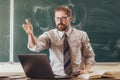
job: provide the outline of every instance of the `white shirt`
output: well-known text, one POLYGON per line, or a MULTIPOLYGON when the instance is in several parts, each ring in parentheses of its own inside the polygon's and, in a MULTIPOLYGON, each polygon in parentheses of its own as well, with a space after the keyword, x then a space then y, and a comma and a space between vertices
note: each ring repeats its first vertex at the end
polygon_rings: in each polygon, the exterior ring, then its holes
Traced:
MULTIPOLYGON (((63 44, 64 36, 63 38, 64 32, 58 31, 57 29, 53 29, 51 30, 43 33, 43 34, 39 36, 38 40, 37 45, 33 47, 34 48, 29 47, 29 43, 28 42, 28 47, 30 50, 38 52, 45 49, 49 49, 50 57, 49 55, 50 61, 50 62, 52 69, 54 73, 54 74, 59 75, 66 75, 64 71, 64 67, 63 48, 64 45, 63 44)), ((66 32, 66 33, 68 37, 68 41, 70 49, 72 65, 72 69, 73 73, 84 68, 84 65, 88 63, 89 64, 93 65, 95 62, 95 58, 94 60, 95 55, 89 41, 89 39, 86 32, 79 30, 78 30, 74 28, 70 28, 68 32, 66 32)))

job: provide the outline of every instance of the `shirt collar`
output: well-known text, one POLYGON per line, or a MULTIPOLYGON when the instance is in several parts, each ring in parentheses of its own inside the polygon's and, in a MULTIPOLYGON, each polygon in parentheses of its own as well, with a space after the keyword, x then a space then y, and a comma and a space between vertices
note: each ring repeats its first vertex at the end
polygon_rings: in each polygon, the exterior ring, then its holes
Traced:
POLYGON ((69 37, 70 34, 72 30, 70 26, 70 29, 66 32, 64 33, 69 37))
POLYGON ((62 31, 58 31, 58 34, 61 40, 63 37, 64 33, 69 37, 70 34, 72 30, 70 26, 70 29, 66 32, 62 31))

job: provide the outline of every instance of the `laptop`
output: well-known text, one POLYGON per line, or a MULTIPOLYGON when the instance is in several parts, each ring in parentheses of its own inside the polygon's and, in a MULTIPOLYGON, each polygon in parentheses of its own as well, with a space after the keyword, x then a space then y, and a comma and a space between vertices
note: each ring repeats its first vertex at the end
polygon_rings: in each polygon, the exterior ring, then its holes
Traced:
POLYGON ((69 76, 55 76, 53 72, 48 59, 47 54, 19 54, 18 57, 19 60, 25 73, 27 78, 34 79, 68 79, 71 77, 69 76))

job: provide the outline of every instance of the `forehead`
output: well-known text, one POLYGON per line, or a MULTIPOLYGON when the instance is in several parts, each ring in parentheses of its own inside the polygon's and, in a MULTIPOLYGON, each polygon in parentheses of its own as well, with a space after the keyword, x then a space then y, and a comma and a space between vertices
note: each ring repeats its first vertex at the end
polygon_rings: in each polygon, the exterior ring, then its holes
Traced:
POLYGON ((67 16, 65 15, 67 14, 63 11, 56 11, 55 13, 55 17, 67 16))

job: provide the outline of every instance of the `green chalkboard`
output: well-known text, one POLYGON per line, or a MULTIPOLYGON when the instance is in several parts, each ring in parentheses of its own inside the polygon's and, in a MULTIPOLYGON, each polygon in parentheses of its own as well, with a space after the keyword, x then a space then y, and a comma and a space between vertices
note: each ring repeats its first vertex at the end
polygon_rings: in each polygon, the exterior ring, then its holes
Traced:
MULTIPOLYGON (((32 23, 34 28, 34 32, 37 37, 45 31, 47 31, 53 28, 55 28, 54 17, 54 9, 59 5, 66 5, 70 7, 73 11, 73 17, 72 26, 78 29, 79 29, 83 30, 87 32, 91 41, 92 46, 96 55, 96 61, 99 62, 119 62, 120 60, 120 17, 120 0, 14 0, 15 5, 14 14, 15 14, 14 19, 14 51, 15 61, 17 61, 17 54, 24 53, 34 53, 30 51, 29 51, 27 47, 27 36, 21 27, 24 22, 25 24, 25 19, 28 18, 31 22, 32 23)), ((45 50, 46 53, 48 53, 48 50, 45 50)))
POLYGON ((5 60, 5 62, 9 61, 9 42, 10 36, 9 38, 10 27, 9 29, 10 25, 10 18, 9 14, 10 16, 10 11, 9 7, 10 5, 10 1, 8 0, 0 0, 0 62, 4 62, 5 60))

